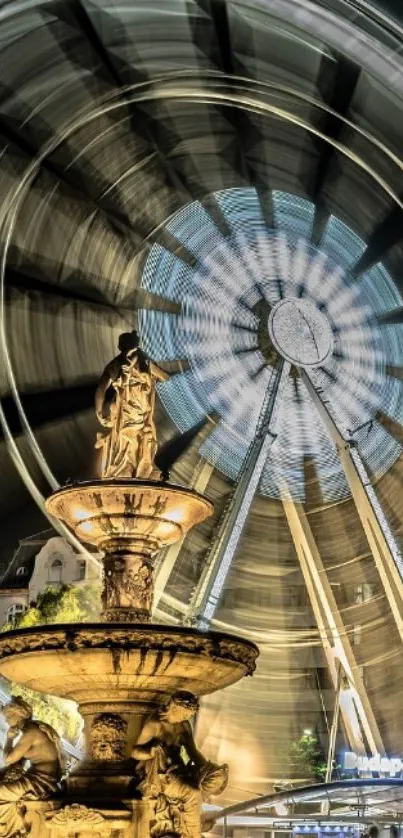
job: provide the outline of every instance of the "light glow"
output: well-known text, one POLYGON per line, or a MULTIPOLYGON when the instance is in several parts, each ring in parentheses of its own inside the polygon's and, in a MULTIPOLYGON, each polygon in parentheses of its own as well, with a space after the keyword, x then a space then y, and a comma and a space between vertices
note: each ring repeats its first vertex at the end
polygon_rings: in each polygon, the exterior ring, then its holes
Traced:
MULTIPOLYGON (((159 394, 168 413, 182 432, 214 410, 222 419, 201 446, 200 454, 231 478, 238 480, 257 425, 263 394, 273 386, 268 363, 263 355, 258 332, 264 328, 270 341, 269 313, 262 323, 257 306, 262 300, 277 313, 292 300, 297 321, 306 325, 306 339, 295 348, 297 361, 318 364, 310 369, 314 384, 331 404, 337 425, 354 433, 363 456, 377 479, 388 470, 400 454, 402 446, 376 421, 370 431, 358 429, 387 404, 388 414, 397 421, 403 418, 403 386, 386 372, 387 365, 399 364, 403 353, 403 331, 397 327, 379 327, 376 315, 403 304, 401 297, 385 268, 378 264, 356 281, 348 272, 365 249, 365 242, 335 217, 330 217, 319 249, 309 241, 315 205, 285 192, 272 192, 276 229, 268 230, 262 218, 259 202, 254 188, 236 188, 214 193, 214 197, 232 233, 224 237, 200 203, 193 202, 172 217, 167 229, 198 259, 194 268, 157 244, 152 247, 143 271, 142 287, 182 304, 179 315, 141 310, 140 329, 145 350, 158 361, 188 358, 190 369, 159 385, 159 394), (315 341, 309 342, 309 324, 315 322, 315 341), (300 319, 303 308, 312 315, 300 319)), ((284 395, 284 419, 275 445, 268 451, 257 490, 264 495, 280 497, 276 474, 283 474, 296 501, 304 501, 304 457, 313 458, 324 501, 338 501, 350 493, 336 452, 298 377, 289 377, 284 395)), ((282 346, 284 356, 290 358, 284 343, 292 341, 292 330, 286 331, 282 346)))

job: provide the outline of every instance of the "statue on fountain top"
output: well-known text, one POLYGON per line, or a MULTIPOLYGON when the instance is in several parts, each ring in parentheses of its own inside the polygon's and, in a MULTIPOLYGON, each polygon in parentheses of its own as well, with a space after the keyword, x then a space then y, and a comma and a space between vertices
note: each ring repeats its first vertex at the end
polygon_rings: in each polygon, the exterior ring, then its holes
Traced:
POLYGON ((61 762, 60 739, 57 733, 49 724, 32 720, 32 709, 26 701, 19 697, 13 697, 10 702, 1 708, 1 712, 8 726, 8 731, 3 751, 3 759, 5 766, 0 773, 0 838, 17 838, 25 834, 23 818, 21 811, 21 803, 26 800, 47 800, 60 790, 59 782, 62 774, 61 762))
POLYGON ((157 451, 157 439, 154 418, 156 381, 166 381, 170 376, 150 359, 139 346, 138 332, 133 331, 121 335, 119 339, 119 354, 106 367, 99 382, 95 396, 95 408, 98 421, 107 431, 97 435, 96 448, 102 448, 101 478, 134 478, 160 480, 161 474, 154 462, 157 451))
POLYGON ((152 820, 150 833, 153 838, 161 838, 167 834, 181 838, 198 838, 201 834, 201 805, 203 801, 224 791, 228 781, 228 766, 215 764, 207 760, 196 747, 190 721, 199 708, 199 702, 196 696, 189 692, 179 691, 171 697, 168 703, 159 709, 145 722, 132 752, 132 757, 140 762, 138 773, 140 777, 139 789, 145 797, 154 801, 154 816, 152 820))

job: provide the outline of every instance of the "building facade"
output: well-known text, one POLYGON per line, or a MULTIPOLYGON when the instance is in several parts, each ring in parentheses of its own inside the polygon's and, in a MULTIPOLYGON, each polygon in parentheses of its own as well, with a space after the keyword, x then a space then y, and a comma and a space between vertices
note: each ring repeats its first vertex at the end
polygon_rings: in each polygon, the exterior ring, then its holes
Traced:
POLYGON ((26 611, 30 605, 35 603, 39 595, 49 587, 65 585, 82 585, 100 580, 101 568, 96 559, 76 553, 69 543, 61 536, 54 534, 52 530, 47 531, 21 541, 10 564, 0 580, 0 627, 7 623, 13 623, 18 615, 26 611))

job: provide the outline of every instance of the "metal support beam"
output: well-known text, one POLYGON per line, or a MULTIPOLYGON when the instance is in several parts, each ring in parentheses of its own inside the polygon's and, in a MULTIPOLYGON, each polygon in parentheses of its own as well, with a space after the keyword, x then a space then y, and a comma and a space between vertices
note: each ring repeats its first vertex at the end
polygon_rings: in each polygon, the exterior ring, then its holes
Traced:
POLYGON ((363 755, 367 755, 367 744, 372 754, 384 753, 384 747, 374 714, 360 674, 350 642, 346 634, 345 628, 316 543, 302 505, 294 503, 287 486, 283 485, 282 489, 284 509, 300 564, 311 605, 317 624, 335 691, 340 687, 339 703, 347 737, 352 750, 363 755), (341 684, 339 674, 339 666, 341 666, 341 684))
POLYGON ((217 535, 198 584, 195 589, 190 603, 186 622, 197 622, 199 628, 207 629, 218 605, 224 584, 234 556, 270 449, 276 437, 276 429, 282 390, 289 372, 289 364, 281 360, 277 368, 273 373, 276 377, 273 389, 266 396, 264 402, 255 437, 249 448, 240 478, 221 519, 217 535))
MULTIPOLYGON (((332 723, 329 736, 325 782, 330 783, 332 779, 334 758, 336 748, 337 734, 339 725, 340 709, 340 698, 342 683, 342 666, 340 660, 337 663, 337 678, 335 690, 335 698, 332 723)), ((330 812, 330 801, 327 799, 321 803, 321 813, 326 816, 328 816, 330 812)))
POLYGON ((323 401, 305 370, 300 369, 300 374, 330 436, 334 442, 359 516, 395 621, 400 638, 403 643, 403 600, 402 595, 403 559, 362 461, 355 443, 345 438, 335 422, 327 406, 323 401))
POLYGON ((327 762, 325 782, 327 783, 331 782, 333 770, 333 764, 335 753, 338 728, 340 711, 340 697, 342 684, 341 669, 341 662, 338 660, 335 699, 332 722, 329 739, 329 744, 327 758, 327 762))
MULTIPOLYGON (((153 607, 153 617, 158 607, 160 601, 182 548, 185 538, 185 536, 177 542, 171 545, 166 551, 158 565, 155 576, 155 589, 153 607)), ((215 468, 214 465, 201 458, 195 470, 191 481, 188 487, 200 493, 204 492, 210 480, 215 468)))

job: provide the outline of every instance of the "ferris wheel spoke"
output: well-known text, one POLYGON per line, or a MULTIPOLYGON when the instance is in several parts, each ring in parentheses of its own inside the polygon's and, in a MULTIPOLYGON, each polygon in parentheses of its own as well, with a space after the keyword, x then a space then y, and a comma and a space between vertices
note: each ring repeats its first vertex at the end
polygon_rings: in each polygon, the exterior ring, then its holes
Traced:
POLYGON ((244 354, 257 352, 259 349, 259 344, 255 344, 251 346, 247 346, 235 347, 233 350, 234 355, 239 356, 244 354))
POLYGON ((352 273, 355 278, 359 277, 382 259, 390 249, 402 240, 402 230, 403 210, 395 204, 389 210, 385 216, 374 229, 369 237, 366 249, 360 258, 352 269, 352 273))
POLYGON ((385 312, 381 314, 377 315, 377 322, 381 325, 398 325, 403 324, 403 305, 393 310, 385 312))
POLYGON ((403 366, 395 365, 386 365, 386 370, 385 370, 387 375, 398 380, 398 381, 403 380, 403 366))
POLYGON ((5 278, 5 299, 12 301, 14 292, 16 291, 28 296, 39 295, 44 298, 59 302, 60 307, 65 305, 68 300, 110 311, 114 310, 113 304, 97 289, 96 285, 88 282, 88 277, 75 273, 62 283, 52 282, 45 276, 39 266, 33 266, 35 274, 28 272, 24 266, 18 269, 6 265, 5 278))
POLYGON ((384 412, 380 410, 378 410, 375 415, 375 419, 377 423, 381 426, 403 447, 403 424, 384 412))
MULTIPOLYGON (((44 426, 92 409, 94 402, 95 390, 99 379, 93 378, 80 385, 46 390, 39 390, 24 394, 20 394, 23 409, 26 415, 31 428, 38 429, 44 426)), ((21 431, 21 425, 17 408, 11 395, 7 395, 1 398, 1 404, 12 435, 18 435, 21 431)), ((0 438, 4 435, 0 429, 0 438)))
POLYGON ((329 176, 336 152, 332 141, 338 141, 344 125, 343 120, 330 111, 334 111, 342 117, 346 117, 349 112, 354 95, 359 79, 361 67, 333 49, 330 53, 326 51, 322 56, 317 78, 318 87, 323 98, 324 104, 330 110, 325 110, 322 132, 328 140, 314 136, 313 141, 319 154, 317 165, 307 189, 310 199, 317 205, 313 227, 313 240, 317 242, 322 238, 319 231, 324 229, 328 215, 322 198, 323 188, 329 176))

